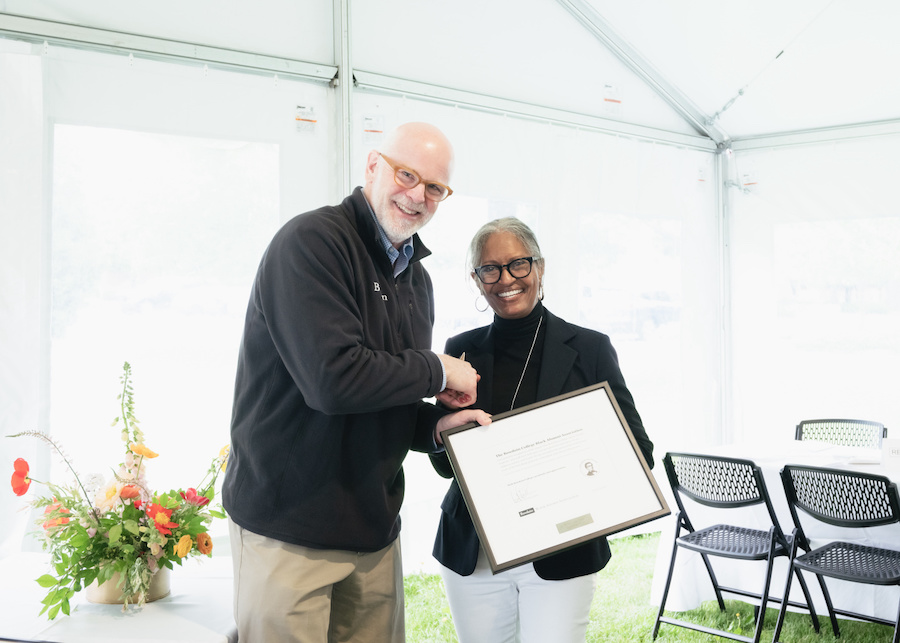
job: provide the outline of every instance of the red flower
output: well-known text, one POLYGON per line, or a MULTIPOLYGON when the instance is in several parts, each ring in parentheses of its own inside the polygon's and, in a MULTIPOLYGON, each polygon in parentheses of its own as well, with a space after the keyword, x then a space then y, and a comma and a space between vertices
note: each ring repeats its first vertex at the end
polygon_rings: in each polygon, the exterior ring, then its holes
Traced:
POLYGON ((18 496, 24 495, 28 490, 31 483, 31 479, 27 475, 29 471, 29 465, 23 458, 17 458, 14 463, 14 473, 12 474, 11 483, 14 493, 18 496))
POLYGON ((177 523, 171 522, 170 518, 173 510, 167 509, 160 505, 155 503, 150 503, 146 511, 147 516, 151 519, 160 533, 164 535, 171 535, 171 528, 179 527, 177 523))
MULTIPOLYGON (((134 485, 125 485, 120 492, 120 498, 125 499, 137 498, 140 494, 140 491, 138 487, 134 485)), ((137 503, 134 504, 137 506, 137 503)))
MULTIPOLYGON (((60 517, 56 518, 52 518, 43 523, 43 529, 48 530, 54 527, 63 525, 68 523, 70 519, 66 517, 60 517)), ((54 503, 46 507, 44 513, 46 515, 52 514, 55 512, 65 514, 72 513, 68 509, 64 507, 58 502, 54 502, 54 503)))
POLYGON ((191 504, 200 507, 204 506, 209 503, 210 499, 207 497, 199 495, 194 488, 190 488, 185 492, 181 493, 182 498, 189 504, 191 504))

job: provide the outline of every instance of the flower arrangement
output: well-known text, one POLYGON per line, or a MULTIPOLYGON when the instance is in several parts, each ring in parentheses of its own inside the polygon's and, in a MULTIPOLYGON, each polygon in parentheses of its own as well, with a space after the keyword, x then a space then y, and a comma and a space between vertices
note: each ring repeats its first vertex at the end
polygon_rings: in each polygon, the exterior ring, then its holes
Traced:
POLYGON ((15 495, 25 495, 33 482, 44 484, 50 494, 33 499, 31 506, 44 509, 42 518, 36 523, 42 527, 44 549, 50 552, 53 571, 38 578, 37 582, 48 590, 41 613, 47 612, 49 619, 54 619, 60 611, 69 615, 70 601, 74 594, 94 582, 106 583, 118 574, 124 610, 134 596, 140 606, 146 601, 152 577, 162 566, 171 569, 188 556, 211 555, 212 542, 207 530, 214 517, 224 518, 224 511, 210 507, 218 474, 226 468, 229 446, 224 447, 213 460, 202 481, 195 487, 158 493, 150 490, 145 475, 145 462, 159 455, 144 445, 144 436, 135 417, 130 365, 126 361, 121 379, 120 414, 113 422, 113 426, 122 425, 121 437, 125 445, 124 460, 108 481, 97 474, 81 479, 58 443, 44 432, 28 431, 6 437, 33 436, 47 443, 62 459, 75 479, 68 487, 29 478, 29 465, 22 457, 15 461, 11 483, 15 495))

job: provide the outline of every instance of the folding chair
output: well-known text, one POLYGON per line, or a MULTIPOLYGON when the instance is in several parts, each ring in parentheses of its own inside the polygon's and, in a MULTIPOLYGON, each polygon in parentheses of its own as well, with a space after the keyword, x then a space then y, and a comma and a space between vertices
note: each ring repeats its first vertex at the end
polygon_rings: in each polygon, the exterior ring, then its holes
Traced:
MULTIPOLYGON (((758 642, 762 631, 768 601, 782 602, 769 596, 774 558, 781 556, 788 557, 791 549, 791 539, 785 536, 777 520, 760 468, 751 461, 706 455, 682 453, 667 453, 664 459, 665 469, 677 503, 676 530, 671 559, 659 610, 651 637, 656 639, 661 623, 679 626, 734 640, 758 642), (725 610, 722 593, 726 592, 759 600, 759 605, 755 607, 756 625, 753 638, 664 616, 665 606, 672 580, 676 557, 679 547, 700 553, 712 584, 720 610, 725 610), (723 509, 732 509, 762 504, 766 507, 772 526, 766 531, 725 524, 719 524, 696 530, 688 516, 682 494, 703 505, 723 509), (758 594, 742 589, 721 586, 717 580, 710 562, 709 556, 716 556, 751 561, 766 561, 766 573, 762 591, 758 594)), ((819 631, 819 623, 813 608, 805 581, 798 575, 807 603, 795 605, 809 607, 814 628, 819 631)))
POLYGON ((850 446, 874 448, 881 449, 883 439, 887 437, 887 429, 880 423, 871 421, 847 419, 821 419, 817 420, 803 420, 796 426, 795 440, 817 440, 840 446, 850 446))
MULTIPOLYGON (((900 502, 897 485, 884 476, 846 470, 792 465, 786 465, 781 474, 794 525, 790 568, 798 572, 798 579, 803 579, 800 570, 814 573, 819 581, 828 609, 834 635, 840 637, 837 614, 871 622, 894 626, 893 643, 900 643, 900 607, 895 621, 835 608, 824 580, 825 576, 852 582, 877 585, 900 585, 900 550, 888 549, 841 541, 835 541, 813 550, 808 535, 809 530, 802 528, 798 508, 820 522, 847 528, 865 528, 900 522, 900 502), (808 553, 797 556, 798 548, 808 553)), ((783 622, 785 610, 783 605, 779 613, 773 640, 777 642, 783 622)), ((789 593, 792 577, 789 573, 785 591, 789 593)))

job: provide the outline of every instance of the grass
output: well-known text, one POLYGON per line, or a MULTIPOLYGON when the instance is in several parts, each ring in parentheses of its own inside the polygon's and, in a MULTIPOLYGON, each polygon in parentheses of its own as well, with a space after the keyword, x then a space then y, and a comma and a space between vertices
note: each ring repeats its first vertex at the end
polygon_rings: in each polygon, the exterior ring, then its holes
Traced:
MULTIPOLYGON (((586 643, 613 642, 620 643, 649 642, 657 608, 649 604, 650 589, 660 534, 611 539, 613 557, 609 565, 598 574, 586 643)), ((440 575, 416 574, 405 578, 406 606, 406 643, 458 643, 440 575)), ((816 634, 806 613, 787 612, 780 639, 786 643, 886 643, 892 640, 893 628, 877 624, 840 620, 842 638, 834 638, 826 615, 820 615, 821 633, 816 634)), ((698 609, 680 613, 666 613, 677 618, 753 637, 753 605, 740 601, 726 599, 726 612, 720 612, 715 601, 705 603, 698 609)), ((702 642, 727 640, 679 627, 662 624, 657 642, 702 642)), ((770 642, 773 636, 777 610, 769 607, 761 641, 770 642)))

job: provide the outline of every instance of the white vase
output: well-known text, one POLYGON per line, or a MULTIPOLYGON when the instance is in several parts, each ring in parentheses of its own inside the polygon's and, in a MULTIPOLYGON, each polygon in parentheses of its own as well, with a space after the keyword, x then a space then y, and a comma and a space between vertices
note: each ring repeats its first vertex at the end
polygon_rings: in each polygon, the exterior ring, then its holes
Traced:
MULTIPOLYGON (((120 574, 116 572, 109 580, 100 585, 95 581, 85 589, 85 595, 89 602, 101 604, 123 604, 122 588, 119 584, 120 574)), ((151 579, 146 602, 151 602, 165 597, 170 594, 170 569, 161 566, 151 579)), ((137 603, 139 597, 135 594, 129 599, 129 603, 137 603)))

